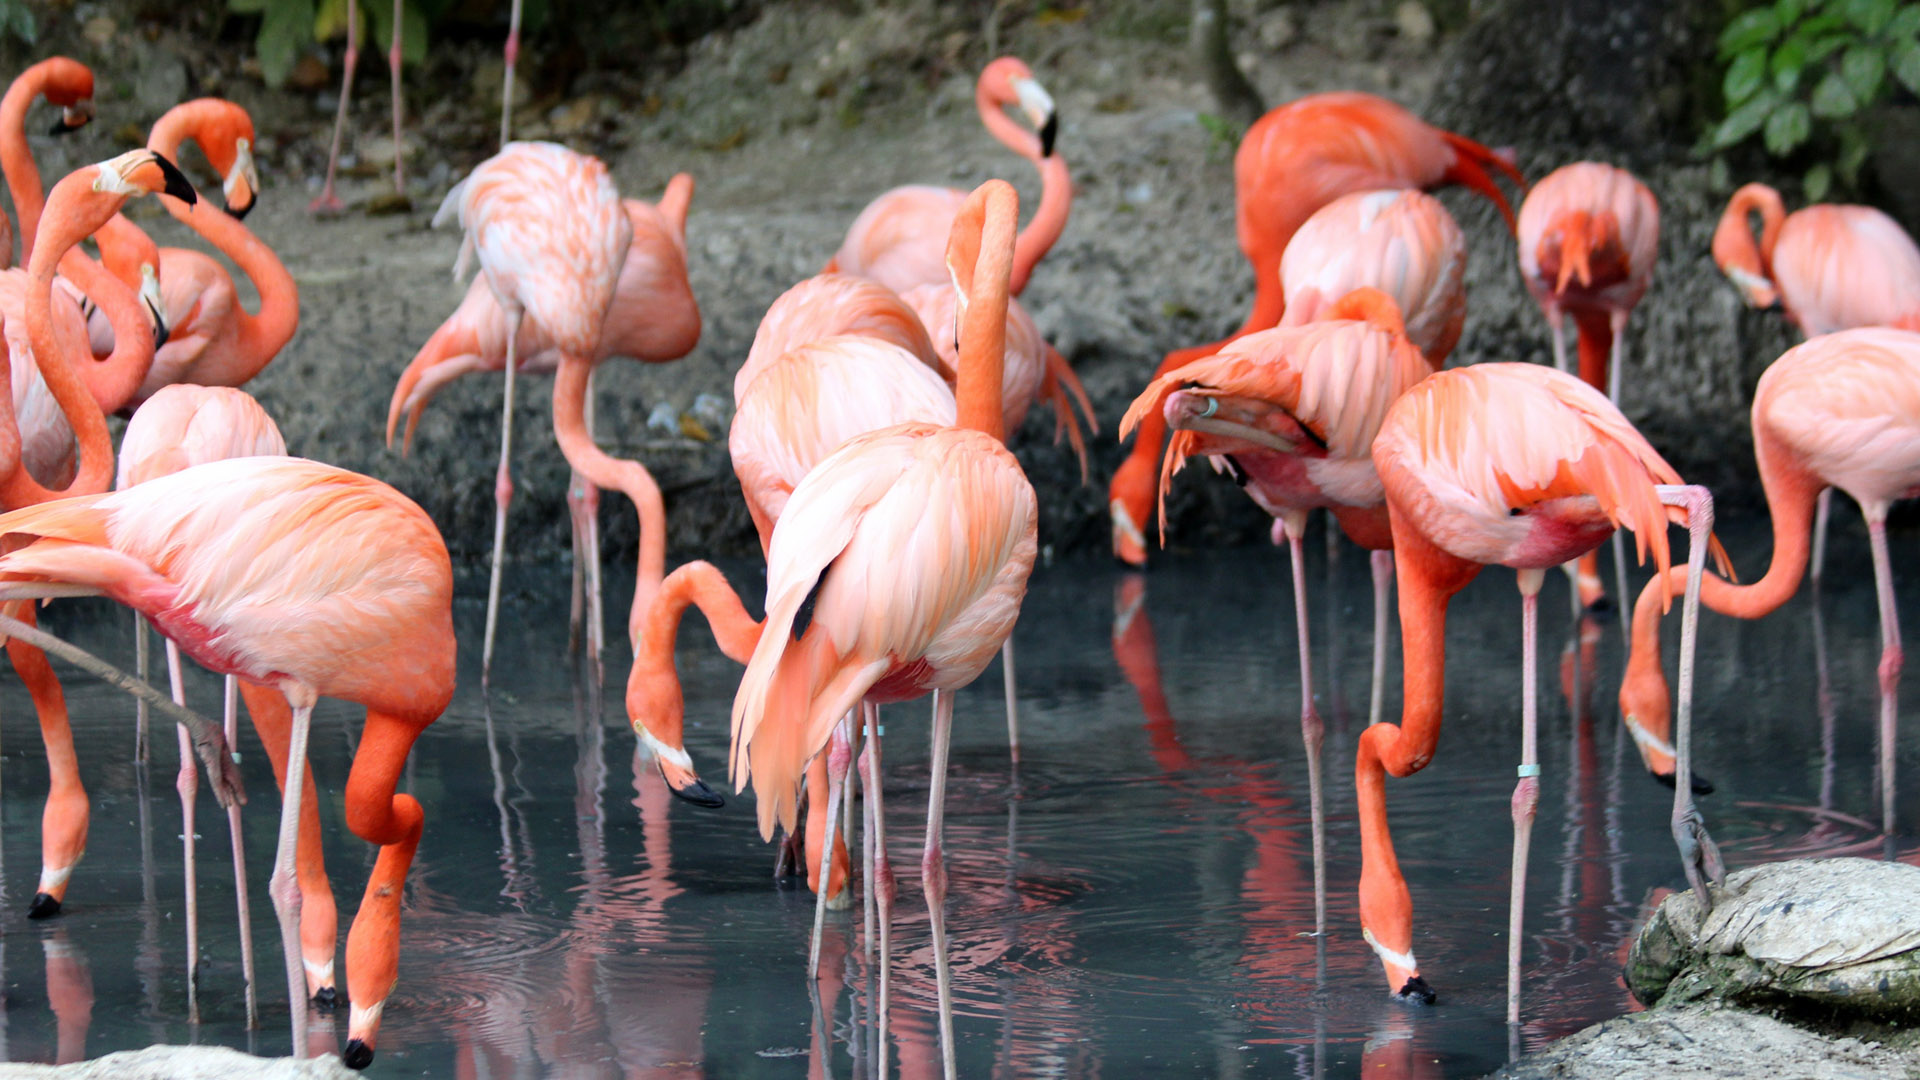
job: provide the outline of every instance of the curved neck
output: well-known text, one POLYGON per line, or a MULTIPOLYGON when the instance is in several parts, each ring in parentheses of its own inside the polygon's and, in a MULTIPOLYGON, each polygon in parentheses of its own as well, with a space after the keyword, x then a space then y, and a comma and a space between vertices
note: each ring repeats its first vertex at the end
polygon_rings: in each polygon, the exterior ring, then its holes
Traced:
POLYGON ((1013 296, 1021 294, 1037 262, 1045 256, 1061 235, 1068 219, 1072 198, 1072 186, 1067 165, 1056 153, 1037 161, 1042 183, 1042 193, 1033 218, 1020 231, 1016 240, 1010 289, 1013 296))
POLYGON ((1784 205, 1778 192, 1771 188, 1759 185, 1751 185, 1736 193, 1733 202, 1734 211, 1738 214, 1743 235, 1752 237, 1748 217, 1754 211, 1760 214, 1762 223, 1757 252, 1761 275, 1771 278, 1773 272, 1772 257, 1785 217, 1784 205))
POLYGON ((1005 442, 1003 392, 1006 326, 1013 241, 1017 210, 1013 197, 1004 199, 990 198, 986 202, 977 255, 966 288, 967 307, 961 334, 956 390, 958 426, 981 431, 1005 442))
POLYGON ((982 124, 994 138, 1013 152, 1030 160, 1040 160, 1042 148, 1038 136, 1020 125, 1007 114, 1001 103, 990 94, 983 79, 976 86, 976 105, 982 124))
POLYGON ((1381 763, 1390 774, 1403 777, 1425 766, 1433 754, 1440 734, 1445 684, 1445 631, 1448 600, 1475 577, 1481 567, 1441 551, 1398 515, 1388 503, 1394 541, 1396 579, 1403 648, 1403 706, 1400 737, 1381 749, 1381 763))
POLYGON ((46 79, 44 70, 36 66, 15 80, 0 101, 0 165, 15 206, 24 259, 30 256, 44 204, 44 192, 40 176, 27 140, 26 119, 30 107, 43 91, 46 79))
POLYGON ((274 253, 241 223, 203 199, 190 207, 176 198, 162 195, 160 199, 172 215, 234 261, 254 285, 261 299, 259 314, 250 314, 237 304, 234 309, 235 329, 233 349, 252 362, 248 377, 265 366, 290 339, 298 325, 298 291, 294 279, 274 253))
POLYGON ((613 458, 601 450, 585 430, 584 407, 593 363, 583 358, 563 354, 554 386, 552 404, 555 434, 569 465, 597 486, 621 491, 633 501, 639 517, 639 560, 633 602, 629 618, 629 640, 637 640, 648 609, 664 578, 666 516, 660 490, 648 471, 638 462, 613 458))
MULTIPOLYGON (((76 250, 69 250, 59 264, 68 278, 99 307, 114 330, 114 347, 106 360, 96 362, 88 351, 76 352, 69 363, 102 413, 115 413, 127 405, 137 392, 152 365, 155 349, 151 324, 137 293, 95 261, 76 250)), ((41 343, 34 341, 35 356, 43 355, 41 343)))
POLYGON ((757 646, 763 623, 753 620, 721 571, 706 561, 697 561, 679 567, 664 579, 647 612, 638 655, 656 668, 672 666, 678 625, 689 605, 697 606, 706 617, 722 653, 738 663, 746 664, 757 646))
MULTIPOLYGON (((1788 452, 1777 446, 1764 429, 1755 430, 1756 455, 1772 525, 1773 548, 1766 574, 1749 585, 1735 585, 1710 572, 1703 576, 1701 599, 1708 608, 1722 615, 1755 620, 1779 608, 1796 593, 1809 562, 1812 523, 1819 493, 1825 485, 1816 476, 1790 462, 1788 452)), ((1685 591, 1686 567, 1676 565, 1668 574, 1670 595, 1679 596, 1685 591)))
MULTIPOLYGON (((83 357, 63 351, 54 333, 51 313, 53 277, 62 255, 81 239, 78 235, 59 235, 34 249, 29 265, 29 281, 25 297, 29 341, 42 376, 79 442, 80 462, 76 475, 67 488, 56 491, 40 486, 22 466, 0 481, 0 502, 9 507, 19 507, 71 495, 104 493, 112 487, 114 462, 103 411, 74 370, 83 357)), ((136 317, 129 325, 114 324, 116 335, 125 335, 125 347, 143 347, 150 361, 152 352, 151 332, 144 317, 136 317)), ((84 351, 84 341, 69 342, 76 351, 84 351)), ((116 355, 124 346, 116 339, 116 355)))

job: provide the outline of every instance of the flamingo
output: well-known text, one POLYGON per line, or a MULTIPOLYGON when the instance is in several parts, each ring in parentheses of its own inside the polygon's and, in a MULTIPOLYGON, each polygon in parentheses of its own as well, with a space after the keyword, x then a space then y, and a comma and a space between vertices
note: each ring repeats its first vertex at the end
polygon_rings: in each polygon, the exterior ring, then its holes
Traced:
POLYGON ((1274 541, 1288 543, 1292 562, 1302 693, 1301 731, 1307 751, 1315 874, 1316 933, 1325 933, 1324 825, 1319 759, 1324 728, 1313 702, 1302 545, 1308 510, 1326 506, 1356 542, 1375 551, 1376 628, 1372 717, 1379 717, 1384 679, 1385 582, 1393 566, 1381 484, 1368 451, 1392 402, 1433 371, 1427 359, 1407 338, 1394 300, 1378 290, 1363 287, 1323 308, 1316 322, 1257 332, 1158 378, 1133 402, 1121 424, 1123 434, 1151 413, 1163 413, 1175 431, 1162 472, 1162 492, 1191 455, 1206 454, 1274 518, 1274 541))
MULTIPOLYGON (((257 694, 281 694, 293 708, 284 775, 304 774, 311 713, 318 696, 337 697, 367 707, 367 717, 346 792, 346 825, 381 849, 348 939, 347 972, 351 1009, 345 1063, 363 1069, 373 1058, 382 1011, 397 981, 400 901, 424 819, 418 801, 394 790, 413 740, 444 710, 453 692, 455 648, 451 616, 451 567, 441 535, 419 507, 384 483, 331 466, 295 458, 251 457, 208 462, 107 495, 79 497, 0 515, 0 533, 29 540, 0 560, 6 599, 98 594, 136 609, 197 662, 219 673, 237 675, 257 694)), ((301 893, 293 878, 305 785, 289 784, 283 806, 270 893, 278 913, 287 968, 295 1054, 305 1054, 307 1010, 300 940, 301 893)))
MULTIPOLYGON (((1041 176, 1042 195, 1032 220, 1019 234, 1012 274, 1011 295, 1020 295, 1035 266, 1062 234, 1071 208, 1072 186, 1066 163, 1054 150, 1057 121, 1053 100, 1022 60, 1002 56, 984 67, 976 85, 975 102, 982 125, 1007 148, 1034 163, 1041 176), (1017 105, 1032 124, 1033 132, 1024 131, 1003 110, 1017 105)), ((941 285, 948 282, 944 251, 955 217, 969 196, 963 190, 910 184, 892 189, 875 198, 858 216, 823 273, 847 273, 874 279, 900 295, 921 284, 941 285)))
MULTIPOLYGON (((357 0, 347 0, 347 40, 343 61, 343 76, 323 191, 310 205, 310 212, 318 214, 337 214, 346 209, 334 190, 335 175, 345 127, 358 53, 359 17, 357 0)), ((391 76, 395 193, 404 199, 406 190, 403 165, 404 151, 401 135, 403 108, 401 69, 403 53, 403 0, 394 0, 388 58, 391 76)), ((519 0, 514 0, 517 14, 519 0)))
MULTIPOLYGON (((248 393, 232 388, 183 385, 166 386, 141 407, 128 423, 121 446, 115 487, 122 489, 208 461, 251 456, 286 456, 285 440, 271 418, 248 393)), ((178 725, 181 767, 175 783, 183 805, 189 1009, 197 1013, 198 952, 194 809, 198 785, 186 725, 178 725)), ((250 914, 238 804, 227 807, 234 868, 248 1018, 251 1026, 255 1016, 254 977, 250 914)), ((226 676, 224 728, 228 745, 237 745, 236 711, 237 679, 231 674, 226 676)), ((178 645, 169 639, 166 648, 169 679, 175 703, 184 705, 184 686, 178 645)), ((135 630, 140 678, 147 677, 147 643, 144 624, 136 615, 135 630)), ((145 710, 141 702, 140 726, 144 728, 145 710)))
MULTIPOLYGON (((1391 991, 1404 1000, 1434 1000, 1412 953, 1412 903, 1392 847, 1385 810, 1384 773, 1402 778, 1427 766, 1437 746, 1444 693, 1446 603, 1487 564, 1516 567, 1523 600, 1522 752, 1511 806, 1515 832, 1508 938, 1508 1022, 1518 1023, 1522 903, 1531 826, 1539 790, 1536 736, 1537 597, 1546 571, 1594 548, 1617 526, 1632 529, 1642 558, 1650 551, 1663 579, 1671 563, 1666 531, 1671 506, 1683 514, 1691 534, 1680 706, 1681 766, 1690 725, 1693 631, 1701 569, 1709 545, 1725 566, 1723 553, 1711 536, 1711 497, 1703 488, 1682 486, 1678 475, 1600 392, 1569 374, 1530 363, 1491 363, 1439 372, 1417 384, 1391 406, 1371 451, 1386 497, 1396 563, 1404 658, 1402 723, 1376 723, 1363 731, 1355 758, 1363 857, 1359 896, 1363 936, 1379 957, 1391 991)), ((1717 874, 1717 858, 1693 808, 1688 787, 1677 788, 1675 828, 1689 877, 1698 886, 1697 867, 1717 874)))
MULTIPOLYGON (((594 354, 596 361, 623 355, 651 364, 673 361, 691 352, 701 333, 701 314, 688 281, 685 240, 686 217, 694 189, 694 180, 685 173, 674 175, 657 205, 627 198, 621 202, 633 232, 594 354)), ((434 395, 452 380, 470 373, 505 370, 509 319, 483 278, 475 278, 461 304, 424 345, 399 378, 390 402, 387 436, 390 447, 401 416, 407 417, 402 451, 409 448, 421 414, 434 395)), ((599 655, 604 625, 600 596, 597 489, 579 477, 568 489, 576 529, 576 566, 586 564, 591 587, 585 612, 589 650, 599 655)), ((511 419, 503 414, 500 479, 496 486, 496 541, 483 655, 490 657, 497 616, 499 567, 504 554, 504 523, 513 490, 505 463, 510 452, 511 419)), ((518 373, 548 375, 559 368, 560 351, 538 322, 522 326, 518 373)), ((575 633, 579 630, 582 582, 576 574, 575 633)), ((664 528, 657 523, 643 523, 643 534, 664 528)))
MULTIPOLYGON (((1461 136, 1429 126, 1399 105, 1368 94, 1342 92, 1311 95, 1271 110, 1249 129, 1235 154, 1236 224, 1241 249, 1253 268, 1256 292, 1253 307, 1239 329, 1223 341, 1177 350, 1164 357, 1153 377, 1215 352, 1230 340, 1277 325, 1286 308, 1279 271, 1284 251, 1301 225, 1317 210, 1342 194, 1386 188, 1429 188, 1458 182, 1493 199, 1511 227, 1513 215, 1487 170, 1498 170, 1524 189, 1524 179, 1506 157, 1461 136)), ((1147 558, 1144 523, 1157 491, 1155 462, 1166 434, 1163 419, 1151 413, 1143 419, 1130 454, 1110 483, 1109 500, 1114 556, 1129 565, 1142 566, 1147 558)))
MULTIPOLYGON (((603 328, 633 236, 633 226, 602 161, 551 143, 515 142, 481 164, 448 194, 436 220, 455 210, 466 234, 455 274, 463 273, 468 256, 476 253, 487 284, 508 319, 503 446, 495 499, 503 508, 511 481, 506 454, 518 333, 525 318, 543 330, 559 357, 552 401, 556 439, 577 476, 594 485, 621 489, 634 502, 640 521, 639 567, 628 622, 629 642, 634 641, 650 600, 664 574, 664 509, 658 486, 642 464, 610 457, 595 444, 585 418, 585 405, 603 328)), ((505 518, 497 513, 489 611, 496 611, 505 518)), ((575 536, 593 539, 588 527, 591 505, 576 505, 575 536)), ((598 559, 586 566, 589 592, 598 595, 598 559)), ((483 656, 483 686, 489 670, 492 624, 490 620, 483 656)))
MULTIPOLYGON (((941 826, 953 692, 978 676, 1011 632, 1037 551, 1035 496, 1017 461, 1003 446, 1002 353, 1018 206, 1012 187, 992 179, 975 191, 956 218, 948 261, 965 294, 957 425, 902 424, 854 437, 818 464, 794 490, 770 542, 766 625, 752 653, 733 708, 732 776, 737 790, 754 786, 763 839, 776 821, 793 830, 800 774, 833 736, 827 821, 829 851, 846 767, 845 737, 832 735, 855 703, 909 700, 933 690, 932 778, 922 880, 933 926, 946 1076, 954 1076, 950 973, 946 951, 941 826), (797 640, 792 633, 802 604, 812 600, 812 618, 797 640)), ((881 813, 877 774, 867 802, 869 816, 881 813)), ((816 969, 824 888, 819 895, 812 971, 816 969)))
MULTIPOLYGON (((1623 361, 1621 346, 1627 319, 1648 288, 1658 256, 1659 205, 1649 189, 1628 171, 1599 162, 1578 162, 1561 167, 1532 186, 1519 213, 1517 240, 1522 277, 1549 322, 1556 369, 1568 371, 1562 332, 1563 316, 1571 313, 1578 331, 1579 376, 1618 404, 1623 361)), ((1604 596, 1593 554, 1571 568, 1582 607, 1598 604, 1604 596)), ((1623 537, 1616 531, 1613 542, 1615 568, 1622 593, 1627 589, 1623 537)))
MULTIPOLYGON (((1920 247, 1891 217, 1871 206, 1817 203, 1787 215, 1779 192, 1765 184, 1749 183, 1734 192, 1715 230, 1712 245, 1713 258, 1751 307, 1764 309, 1779 304, 1787 318, 1809 338, 1858 326, 1891 326, 1920 331, 1920 247), (1756 244, 1750 219, 1757 212, 1761 220, 1761 234, 1756 244)), ((1832 491, 1823 489, 1818 498, 1811 557, 1811 577, 1817 585, 1822 573, 1832 491)))
MULTIPOLYGON (((1787 351, 1762 374, 1754 395, 1752 427, 1757 463, 1772 520, 1773 554, 1765 575, 1744 587, 1708 576, 1700 593, 1708 608, 1737 618, 1756 619, 1773 612, 1795 594, 1809 560, 1809 534, 1819 493, 1838 487, 1858 503, 1868 524, 1884 648, 1878 668, 1880 772, 1883 830, 1892 835, 1897 695, 1903 657, 1885 529, 1890 503, 1920 494, 1920 332, 1865 326, 1816 337, 1787 351)), ((1673 750, 1665 744, 1669 698, 1659 652, 1660 582, 1658 578, 1643 591, 1634 609, 1632 650, 1620 693, 1621 710, 1650 770, 1671 778, 1673 750)))
POLYGON ((1288 304, 1278 326, 1298 326, 1323 317, 1325 309, 1356 289, 1368 287, 1384 291, 1404 318, 1406 336, 1438 370, 1459 340, 1465 317, 1465 239, 1457 224, 1438 199, 1416 189, 1403 188, 1351 193, 1331 201, 1303 223, 1281 259, 1279 273, 1288 304))
MULTIPOLYGON (((101 228, 130 198, 165 190, 188 200, 195 196, 189 183, 166 160, 143 149, 79 170, 60 181, 47 201, 28 268, 0 274, 0 314, 5 315, 8 347, 2 351, 15 407, 0 411, 0 508, 16 509, 68 495, 105 492, 113 477, 112 445, 99 404, 75 369, 91 363, 76 308, 53 304, 55 268, 80 240, 101 228), (54 311, 71 313, 67 333, 56 332, 54 311), (54 421, 42 395, 51 398, 65 424, 54 421), (55 488, 44 487, 33 474, 39 468, 55 488), (81 452, 76 466, 71 458, 74 442, 81 452)), ((42 819, 42 869, 28 916, 43 919, 59 912, 73 868, 84 852, 89 815, 61 688, 41 650, 16 637, 8 642, 8 654, 33 698, 48 756, 50 788, 42 819)), ((149 325, 136 304, 105 292, 108 317, 116 322, 117 353, 151 359, 153 344, 149 325)), ((72 263, 83 275, 95 271, 91 262, 72 263)))
MULTIPOLYGON (((16 77, 0 101, 0 165, 15 206, 23 260, 30 258, 45 200, 40 175, 25 137, 26 116, 34 101, 41 96, 62 109, 61 117, 51 129, 57 135, 77 130, 91 120, 95 112, 92 100, 94 79, 90 68, 69 58, 56 56, 36 63, 16 77)), ((11 241, 5 246, 10 255, 11 241)))

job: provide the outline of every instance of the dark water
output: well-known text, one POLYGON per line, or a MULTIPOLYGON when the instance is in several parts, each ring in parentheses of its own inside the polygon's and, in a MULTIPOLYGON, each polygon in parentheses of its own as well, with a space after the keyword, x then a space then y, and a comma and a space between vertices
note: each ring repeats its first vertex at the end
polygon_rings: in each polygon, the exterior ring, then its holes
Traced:
MULTIPOLYGON (((1454 604, 1445 733, 1431 768, 1387 788, 1398 849, 1416 904, 1415 949, 1441 1003, 1425 1010, 1392 1004, 1354 912, 1359 863, 1350 763, 1365 718, 1371 602, 1365 555, 1349 547, 1331 569, 1314 541, 1310 577, 1329 778, 1330 936, 1315 941, 1292 608, 1283 553, 1262 548, 1165 560, 1146 578, 1083 562, 1038 570, 1018 632, 1025 757, 1016 781, 1007 760, 997 669, 959 698, 946 825, 960 1074, 967 1076, 1472 1076, 1501 1065, 1509 1051, 1503 1014, 1509 799, 1518 752, 1519 609, 1511 572, 1489 571, 1454 604), (1115 610, 1145 600, 1116 637, 1115 610)), ((426 804, 428 826, 409 885, 400 984, 387 1009, 374 1076, 870 1076, 868 989, 859 959, 857 912, 831 916, 819 1014, 805 980, 810 894, 776 890, 748 797, 711 812, 671 799, 651 765, 638 765, 619 701, 627 657, 610 653, 605 701, 579 685, 565 657, 564 571, 533 567, 504 626, 491 711, 478 693, 479 581, 456 608, 467 653, 456 703, 417 746, 406 786, 426 804)), ((93 812, 91 844, 57 920, 29 923, 45 765, 24 692, 5 680, 4 865, 0 867, 0 1060, 64 1061, 157 1042, 213 1042, 276 1055, 289 1049, 276 929, 264 892, 278 811, 263 753, 244 735, 263 1027, 245 1030, 224 818, 201 799, 202 1025, 186 1024, 173 735, 162 729, 146 785, 131 766, 130 706, 77 676, 67 679, 93 812)), ((1837 536, 1819 613, 1808 591, 1759 624, 1709 618, 1704 628, 1696 767, 1720 786, 1703 807, 1733 866, 1820 852, 1880 855, 1872 749, 1878 633, 1865 539, 1856 522, 1837 536)), ((1671 797, 1642 773, 1612 705, 1622 649, 1618 622, 1593 626, 1600 688, 1577 716, 1563 690, 1565 584, 1555 577, 1543 597, 1542 759, 1546 769, 1528 898, 1523 1044, 1530 1048, 1634 1007, 1617 974, 1633 923, 1681 875, 1666 827, 1671 797)), ((889 1075, 939 1075, 931 944, 917 876, 928 777, 926 704, 887 708, 889 836, 899 877, 889 1075)), ((344 938, 372 853, 340 826, 339 798, 359 720, 348 707, 323 702, 312 741, 344 938)), ((738 674, 694 619, 681 639, 691 754, 716 788, 724 781, 726 717, 738 674)), ((68 602, 48 619, 100 652, 125 660, 131 636, 120 611, 68 602)), ((1749 577, 1763 569, 1764 531, 1734 527, 1729 545, 1749 577)), ((188 684, 194 702, 215 708, 218 683, 199 672, 188 684)), ((1916 740, 1900 754, 1901 786, 1914 793, 1916 740)), ((1908 795, 1899 822, 1913 833, 1920 795, 1908 795)), ((1895 566, 1910 565, 1911 535, 1894 538, 1895 566)), ((344 1039, 344 1014, 316 1040, 344 1039)))

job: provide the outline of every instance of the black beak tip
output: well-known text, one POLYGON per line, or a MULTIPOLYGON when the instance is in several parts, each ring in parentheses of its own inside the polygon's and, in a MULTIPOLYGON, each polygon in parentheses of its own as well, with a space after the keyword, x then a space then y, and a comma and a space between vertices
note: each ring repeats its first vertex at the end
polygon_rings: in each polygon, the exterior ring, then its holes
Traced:
POLYGON ((80 125, 69 125, 64 118, 56 121, 48 133, 53 136, 64 136, 78 130, 80 125))
POLYGON ((684 788, 671 789, 676 796, 696 806, 708 809, 717 809, 725 806, 726 800, 721 794, 713 790, 702 780, 697 778, 684 788))
POLYGON ((197 195, 189 179, 167 158, 156 153, 153 157, 154 162, 160 168, 165 179, 164 192, 190 205, 197 203, 197 195))
POLYGON ((236 209, 230 203, 225 206, 226 212, 237 221, 243 221, 246 217, 257 204, 257 199, 249 199, 245 205, 236 209))
POLYGON ((1057 113, 1049 113, 1039 132, 1039 137, 1041 145, 1041 157, 1047 157, 1052 155, 1058 127, 1057 113))
POLYGON ((1423 1006, 1432 1006, 1437 1000, 1437 995, 1423 977, 1414 976, 1394 995, 1396 1000, 1408 1004, 1423 1006))
MULTIPOLYGON (((1696 773, 1692 773, 1690 787, 1692 794, 1702 796, 1712 794, 1716 789, 1712 782, 1696 773)), ((1676 777, 1671 773, 1662 774, 1654 772, 1654 777, 1661 785, 1670 790, 1674 789, 1676 785, 1676 777)))
POLYGON ((372 1063, 374 1056, 374 1050, 359 1039, 354 1039, 349 1041, 342 1055, 342 1061, 348 1067, 355 1070, 364 1070, 372 1063))
POLYGON ((154 348, 157 350, 165 346, 170 336, 169 328, 163 320, 158 317, 156 312, 154 331, 154 348))
POLYGON ((59 914, 61 907, 61 901, 48 894, 42 892, 35 895, 29 908, 28 917, 36 920, 48 918, 59 914))

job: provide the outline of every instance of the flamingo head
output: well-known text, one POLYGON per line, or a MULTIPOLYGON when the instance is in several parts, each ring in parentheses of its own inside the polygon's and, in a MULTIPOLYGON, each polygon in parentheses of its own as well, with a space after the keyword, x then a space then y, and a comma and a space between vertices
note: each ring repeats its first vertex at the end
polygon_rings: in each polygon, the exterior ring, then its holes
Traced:
POLYGON ((626 696, 629 719, 641 745, 653 759, 674 795, 698 806, 711 809, 724 806, 726 799, 698 777, 690 757, 682 745, 684 703, 679 684, 670 663, 663 672, 643 660, 631 668, 626 696))
POLYGON ((1051 156, 1058 126, 1054 100, 1034 77, 1025 63, 1014 57, 1002 57, 989 64, 980 77, 979 92, 997 107, 1017 105, 1030 122, 1039 141, 1041 158, 1051 156))
POLYGON ((94 84, 93 72, 85 65, 64 57, 55 57, 43 62, 44 78, 41 91, 49 102, 62 108, 62 118, 53 125, 50 134, 63 135, 85 126, 94 116, 93 100, 94 84))
POLYGON ((1760 309, 1770 308, 1779 302, 1778 288, 1767 274, 1761 245, 1756 243, 1749 217, 1753 209, 1760 208, 1765 226, 1769 231, 1777 231, 1778 195, 1761 185, 1753 184, 1742 188, 1730 202, 1715 229, 1711 247, 1715 263, 1737 288, 1748 305, 1760 309))

